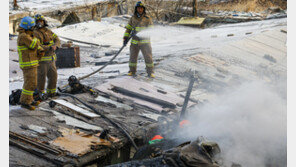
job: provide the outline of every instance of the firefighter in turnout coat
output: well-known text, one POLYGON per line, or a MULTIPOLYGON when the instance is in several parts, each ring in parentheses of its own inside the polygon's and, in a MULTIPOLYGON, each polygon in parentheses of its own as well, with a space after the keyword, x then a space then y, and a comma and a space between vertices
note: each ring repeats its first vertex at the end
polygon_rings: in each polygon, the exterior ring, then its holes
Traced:
POLYGON ((43 56, 39 62, 37 82, 37 86, 38 90, 43 94, 45 93, 45 89, 46 77, 48 80, 46 92, 48 96, 48 97, 52 97, 56 95, 57 73, 57 71, 55 63, 56 57, 55 51, 59 46, 60 48, 60 41, 57 35, 47 28, 47 23, 43 16, 37 13, 34 17, 36 22, 36 29, 34 30, 34 34, 40 41, 42 47, 45 51, 45 56, 43 56))
MULTIPOLYGON (((130 48, 129 72, 128 75, 133 77, 136 73, 138 56, 140 49, 144 57, 146 66, 146 70, 148 74, 148 76, 154 78, 154 72, 153 70, 154 66, 152 58, 152 50, 151 46, 150 39, 149 37, 139 37, 136 35, 132 38, 130 48)), ((141 1, 140 1, 136 3, 134 15, 131 18, 125 28, 127 29, 126 30, 124 34, 124 44, 126 44, 128 39, 131 34, 131 31, 134 30, 138 33, 140 31, 153 26, 153 24, 152 19, 148 16, 147 16, 145 11, 145 7, 141 1)))
POLYGON ((22 19, 18 29, 17 30, 19 33, 17 41, 17 47, 19 58, 19 65, 23 72, 24 83, 20 99, 20 103, 23 108, 26 108, 30 110, 34 110, 36 108, 33 106, 38 106, 40 102, 38 101, 34 101, 33 99, 33 95, 34 91, 37 87, 37 70, 38 62, 44 54, 44 51, 39 42, 37 38, 33 35, 33 31, 35 24, 35 20, 32 18, 27 16, 22 19))

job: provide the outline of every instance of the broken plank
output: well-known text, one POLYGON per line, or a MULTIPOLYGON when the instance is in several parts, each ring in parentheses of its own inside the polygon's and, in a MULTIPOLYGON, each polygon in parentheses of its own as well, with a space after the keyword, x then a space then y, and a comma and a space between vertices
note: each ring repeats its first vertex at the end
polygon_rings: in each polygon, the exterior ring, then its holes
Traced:
POLYGON ((100 116, 87 110, 81 108, 75 105, 64 100, 58 99, 54 100, 53 101, 55 102, 74 111, 86 117, 91 118, 95 118, 100 117, 100 116))
POLYGON ((13 139, 27 143, 36 147, 45 151, 49 152, 53 154, 60 155, 62 152, 60 150, 52 148, 49 146, 45 144, 38 141, 33 140, 28 137, 22 135, 9 131, 9 138, 12 139, 13 139))
POLYGON ((18 148, 28 152, 32 154, 45 159, 59 166, 63 166, 66 165, 67 161, 67 159, 61 158, 57 158, 59 157, 51 154, 47 154, 47 152, 37 148, 34 148, 30 146, 16 140, 10 138, 9 140, 9 144, 13 146, 18 147, 18 148))
POLYGON ((122 108, 126 110, 132 110, 133 108, 131 106, 121 103, 114 101, 110 99, 106 98, 102 96, 97 97, 95 100, 101 102, 108 103, 112 104, 116 106, 116 108, 122 108))
POLYGON ((59 130, 63 135, 51 141, 50 140, 51 145, 57 146, 58 147, 63 150, 65 150, 71 153, 72 154, 80 156, 84 155, 90 152, 92 152, 93 148, 95 148, 98 146, 106 146, 110 147, 112 145, 112 141, 115 142, 119 142, 120 140, 111 136, 108 135, 107 139, 102 139, 99 137, 101 133, 92 134, 88 134, 83 132, 77 131, 73 129, 64 128, 60 128, 59 130))
POLYGON ((128 102, 128 104, 132 105, 135 104, 146 107, 160 113, 161 112, 163 108, 160 105, 153 103, 140 99, 133 97, 122 95, 124 94, 117 93, 111 90, 111 88, 112 88, 110 84, 101 84, 100 86, 96 87, 98 90, 107 95, 125 101, 125 103, 128 102))
POLYGON ((47 130, 45 127, 43 127, 31 124, 32 125, 28 125, 28 129, 29 129, 42 135, 45 135, 47 130))
POLYGON ((149 83, 137 80, 131 77, 122 77, 116 79, 110 80, 109 84, 115 86, 119 87, 147 96, 162 100, 163 101, 164 101, 175 104, 184 100, 175 94, 170 92, 168 92, 165 94, 158 92, 156 88, 152 85, 149 83))
POLYGON ((39 109, 44 111, 53 113, 58 120, 66 121, 65 122, 66 124, 71 126, 83 129, 92 130, 104 131, 103 130, 101 127, 89 124, 85 122, 81 121, 77 119, 63 114, 53 110, 47 109, 40 107, 41 108, 39 109))
MULTIPOLYGON (((140 81, 131 77, 127 77, 123 76, 124 77, 119 77, 115 79, 111 79, 107 82, 96 87, 97 90, 106 94, 117 98, 121 100, 122 100, 126 99, 132 101, 134 105, 135 104, 146 107, 153 110, 158 112, 161 113, 163 109, 163 106, 159 104, 139 98, 132 96, 125 95, 121 93, 113 91, 112 88, 115 86, 143 95, 148 97, 152 97, 158 101, 160 101, 158 99, 175 105, 179 103, 183 102, 183 98, 180 97, 176 94, 169 91, 163 90, 167 93, 162 93, 158 91, 158 88, 157 88, 150 83, 146 82, 140 81)), ((192 103, 188 104, 192 106, 192 103)))
POLYGON ((162 115, 149 112, 150 113, 141 113, 140 115, 147 118, 151 119, 155 121, 158 121, 158 118, 162 116, 162 115))

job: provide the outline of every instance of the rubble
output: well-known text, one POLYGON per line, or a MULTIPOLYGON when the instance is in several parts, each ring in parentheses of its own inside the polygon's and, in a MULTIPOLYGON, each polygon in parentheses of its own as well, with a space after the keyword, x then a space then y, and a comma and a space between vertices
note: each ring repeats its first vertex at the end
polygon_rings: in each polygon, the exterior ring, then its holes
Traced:
MULTIPOLYGON (((98 146, 105 146, 110 147, 111 145, 111 141, 99 138, 100 134, 101 133, 95 134, 86 134, 86 133, 71 129, 63 128, 59 130, 62 134, 62 137, 59 137, 49 143, 60 148, 68 151, 72 154, 79 156, 81 156, 85 154, 91 150, 98 146)), ((110 136, 109 138, 114 142, 118 142, 120 140, 110 136)))
MULTIPOLYGON (((159 93, 158 89, 155 88, 149 84, 141 82, 138 81, 129 77, 120 77, 122 78, 117 78, 112 80, 97 87, 95 88, 102 92, 108 95, 109 96, 114 96, 118 98, 119 100, 124 101, 124 99, 128 99, 133 101, 133 102, 144 106, 154 110, 160 113, 162 109, 167 107, 172 108, 176 108, 177 103, 182 101, 183 100, 179 97, 171 93, 167 92, 167 94, 159 93), (144 87, 144 90, 149 90, 148 92, 143 90, 144 87)), ((189 103, 189 106, 193 104, 189 103)))
MULTIPOLYGON (((82 166, 92 163, 102 165, 111 165, 117 162, 123 165, 148 164, 169 165, 162 160, 168 158, 171 152, 163 152, 167 157, 160 156, 155 152, 150 156, 154 158, 130 161, 136 151, 127 137, 115 126, 97 113, 101 113, 125 129, 135 143, 141 148, 160 129, 165 129, 176 121, 179 117, 188 84, 186 76, 188 68, 194 70, 199 79, 193 89, 189 102, 188 112, 192 112, 193 106, 198 107, 206 103, 210 103, 217 93, 227 87, 231 87, 243 81, 259 80, 263 78, 272 83, 274 79, 266 73, 262 73, 256 68, 265 67, 265 71, 278 71, 278 76, 285 76, 286 70, 286 19, 276 21, 272 20, 226 25, 208 29, 183 29, 179 27, 176 31, 169 29, 159 30, 163 35, 156 34, 152 39, 153 53, 156 63, 156 78, 152 80, 145 76, 145 65, 141 54, 138 67, 138 76, 134 78, 125 76, 128 71, 128 49, 124 50, 114 63, 98 73, 82 81, 85 85, 91 85, 98 93, 97 97, 93 96, 88 93, 79 93, 75 96, 94 108, 98 112, 95 112, 71 97, 60 96, 52 100, 59 104, 49 107, 49 101, 42 102, 36 111, 28 112, 22 108, 10 106, 10 131, 12 136, 24 137, 29 141, 21 142, 15 139, 10 139, 10 151, 17 155, 10 155, 10 165, 35 165, 56 166, 71 165, 82 166), (32 160, 31 164, 23 157, 24 153, 32 160)), ((81 77, 94 71, 106 63, 122 44, 122 36, 124 28, 121 18, 129 18, 127 16, 112 18, 103 18, 101 22, 90 21, 55 29, 55 33, 69 39, 75 38, 81 52, 81 68, 58 69, 59 79, 59 85, 64 85, 71 74, 81 77)), ((223 22, 236 22, 260 20, 276 17, 283 17, 286 13, 276 14, 270 14, 265 17, 262 13, 248 12, 250 13, 228 12, 201 11, 210 18, 221 20, 221 16, 227 16, 223 22)), ((17 56, 16 50, 15 39, 10 39, 10 89, 21 88, 22 80, 15 61, 17 56)), ((172 148, 175 154, 190 143, 177 147, 181 143, 168 141, 167 147, 172 148)), ((202 157, 205 162, 213 164, 212 159, 202 157)), ((171 129, 164 132, 173 132, 177 129, 171 129)), ((178 161, 179 159, 170 158, 170 161, 178 161)), ((181 154, 185 160, 188 154, 181 154)))
POLYGON ((28 126, 28 130, 29 129, 38 133, 41 135, 46 135, 46 133, 47 129, 44 127, 42 127, 31 124, 31 125, 28 126))
POLYGON ((269 9, 265 11, 259 12, 261 13, 253 12, 248 12, 228 11, 217 11, 219 12, 213 11, 200 11, 201 15, 201 16, 206 18, 205 23, 205 24, 212 23, 236 23, 250 21, 254 21, 270 19, 282 18, 287 17, 287 13, 286 10, 282 10, 278 8, 274 8, 276 9, 269 9))
POLYGON ((61 123, 65 123, 66 124, 74 127, 79 128, 86 130, 102 131, 103 129, 101 127, 92 125, 87 123, 74 118, 58 112, 54 110, 48 109, 47 109, 40 107, 40 110, 49 112, 54 114, 55 116, 53 117, 57 118, 57 121, 61 123))
POLYGON ((112 100, 108 98, 102 97, 104 96, 100 96, 98 97, 94 100, 105 103, 109 103, 115 105, 116 108, 121 108, 126 110, 130 110, 134 109, 130 106, 123 103, 120 103, 112 100))

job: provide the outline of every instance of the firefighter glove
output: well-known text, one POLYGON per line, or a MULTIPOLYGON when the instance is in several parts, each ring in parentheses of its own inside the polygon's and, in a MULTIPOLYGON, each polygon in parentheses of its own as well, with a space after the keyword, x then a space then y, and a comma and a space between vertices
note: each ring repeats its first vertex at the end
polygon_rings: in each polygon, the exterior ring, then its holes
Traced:
POLYGON ((40 60, 45 54, 45 51, 43 50, 38 50, 37 52, 37 56, 40 60))
POLYGON ((128 37, 124 37, 123 41, 123 45, 126 45, 128 42, 128 37))
POLYGON ((54 45, 49 48, 54 51, 55 51, 57 47, 54 45))

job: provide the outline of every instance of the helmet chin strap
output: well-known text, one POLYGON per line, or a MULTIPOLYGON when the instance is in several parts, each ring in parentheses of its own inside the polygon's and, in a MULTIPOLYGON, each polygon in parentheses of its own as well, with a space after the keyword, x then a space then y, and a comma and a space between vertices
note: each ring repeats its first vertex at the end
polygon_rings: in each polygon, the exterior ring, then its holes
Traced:
POLYGON ((43 26, 39 23, 37 23, 36 26, 37 29, 41 28, 43 26))
POLYGON ((139 18, 144 14, 139 14, 138 12, 136 13, 138 18, 139 18))
POLYGON ((45 27, 45 25, 39 22, 39 23, 36 24, 36 28, 41 29, 39 28, 45 27))

